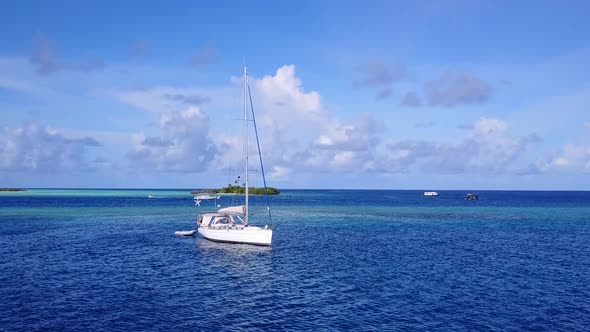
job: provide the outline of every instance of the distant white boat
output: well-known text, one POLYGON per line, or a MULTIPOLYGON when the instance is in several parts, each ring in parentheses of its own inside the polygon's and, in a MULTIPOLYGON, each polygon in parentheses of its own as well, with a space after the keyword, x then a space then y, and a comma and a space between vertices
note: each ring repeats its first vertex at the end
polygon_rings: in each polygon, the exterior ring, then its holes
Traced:
POLYGON ((217 201, 220 197, 220 195, 215 195, 207 193, 202 193, 204 194, 199 194, 194 196, 195 205, 198 206, 200 206, 201 201, 204 200, 215 200, 215 206, 218 207, 217 202, 217 201))
POLYGON ((175 235, 182 236, 193 236, 196 232, 196 230, 183 231, 179 230, 177 231, 175 231, 175 235))
MULTIPOLYGON (((249 172, 248 161, 248 136, 249 114, 247 106, 247 98, 249 97, 253 123, 256 135, 256 142, 258 146, 258 153, 265 189, 266 183, 256 128, 256 123, 253 110, 246 68, 244 68, 243 80, 244 86, 244 102, 243 106, 244 118, 245 181, 244 185, 245 189, 245 204, 238 206, 232 206, 220 209, 216 212, 209 212, 200 214, 198 221, 198 232, 208 240, 220 242, 239 243, 270 246, 272 242, 273 231, 273 227, 268 225, 261 227, 249 225, 249 185, 248 176, 249 172)), ((269 205, 267 199, 267 209, 270 221, 272 222, 269 205)))
POLYGON ((206 194, 197 194, 199 195, 195 195, 194 198, 196 200, 202 200, 219 199, 220 197, 220 195, 206 194))
POLYGON ((154 198, 158 198, 154 195, 148 195, 148 198, 151 198, 149 199, 154 198))
POLYGON ((439 193, 435 191, 426 191, 428 192, 424 192, 424 196, 439 196, 439 193))

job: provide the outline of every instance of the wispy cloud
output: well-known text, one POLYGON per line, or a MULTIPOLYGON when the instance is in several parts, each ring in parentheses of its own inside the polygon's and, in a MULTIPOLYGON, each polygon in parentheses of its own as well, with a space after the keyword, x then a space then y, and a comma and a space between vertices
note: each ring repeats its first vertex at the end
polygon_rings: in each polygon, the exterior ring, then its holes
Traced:
POLYGON ((172 101, 177 101, 196 106, 204 104, 210 102, 210 97, 201 95, 196 93, 164 93, 164 97, 172 101))
POLYGON ((436 106, 451 107, 470 104, 477 104, 485 102, 490 98, 492 90, 490 86, 482 80, 471 75, 465 74, 448 73, 426 83, 425 88, 426 95, 429 105, 436 106))
POLYGON ((144 39, 138 39, 131 47, 129 53, 132 57, 133 56, 137 57, 146 55, 150 51, 152 47, 152 43, 148 40, 144 39))
POLYGON ((401 106, 412 107, 420 107, 422 104, 421 100, 415 92, 407 92, 403 97, 400 103, 401 106))
POLYGON ((390 97, 393 95, 393 91, 392 88, 388 87, 379 91, 376 96, 376 100, 382 100, 390 97))
POLYGON ((435 123, 434 121, 427 121, 423 122, 419 122, 414 124, 414 127, 417 128, 425 128, 432 127, 436 124, 435 123))
POLYGON ((221 61, 216 49, 210 46, 204 46, 199 49, 193 57, 189 59, 188 64, 193 67, 198 68, 205 68, 218 63, 221 61))
POLYGON ((358 67, 357 70, 359 77, 353 80, 353 87, 358 88, 378 88, 379 90, 375 96, 375 100, 383 100, 393 95, 392 83, 405 79, 407 76, 407 70, 405 66, 400 65, 390 66, 380 59, 373 59, 358 67))
POLYGON ((166 147, 171 146, 174 144, 171 140, 162 138, 160 137, 145 137, 142 142, 141 140, 141 145, 147 147, 166 147))
POLYGON ((472 123, 462 123, 458 125, 457 128, 465 130, 473 130, 474 128, 474 124, 472 123))
POLYGON ((58 57, 56 50, 56 46, 54 41, 42 35, 38 35, 35 39, 34 44, 34 49, 31 55, 30 60, 33 64, 37 66, 37 72, 40 74, 46 75, 50 74, 59 70, 63 65, 58 57))
POLYGON ((24 80, 14 79, 7 77, 0 77, 0 89, 5 89, 23 92, 34 92, 39 90, 38 88, 34 86, 30 83, 24 80))
POLYGON ((353 81, 353 86, 358 88, 365 87, 381 87, 385 85, 389 85, 395 81, 403 79, 407 77, 407 71, 405 66, 398 65, 391 68, 381 59, 372 59, 365 64, 358 67, 357 70, 361 76, 353 81))
POLYGON ((85 72, 96 70, 105 67, 103 60, 86 60, 74 62, 70 61, 65 61, 58 55, 57 48, 55 41, 43 35, 39 35, 35 37, 33 51, 29 59, 32 64, 36 66, 37 73, 41 75, 50 75, 65 70, 85 72))
MULTIPOLYGON (((206 93, 212 93, 203 89, 191 88, 165 87, 154 87, 147 89, 138 89, 126 91, 118 91, 113 93, 115 98, 125 103, 141 109, 156 113, 165 112, 171 110, 179 110, 184 109, 188 106, 199 106, 211 102, 212 98, 206 93)), ((221 97, 216 99, 223 99, 221 97)))

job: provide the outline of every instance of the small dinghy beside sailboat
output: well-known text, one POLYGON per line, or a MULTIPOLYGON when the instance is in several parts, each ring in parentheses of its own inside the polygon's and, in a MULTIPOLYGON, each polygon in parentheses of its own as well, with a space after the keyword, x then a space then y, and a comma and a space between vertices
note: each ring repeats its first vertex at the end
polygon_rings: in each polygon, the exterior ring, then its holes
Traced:
POLYGON ((196 230, 190 230, 186 231, 179 230, 175 231, 175 235, 180 236, 194 236, 194 235, 196 232, 196 230))

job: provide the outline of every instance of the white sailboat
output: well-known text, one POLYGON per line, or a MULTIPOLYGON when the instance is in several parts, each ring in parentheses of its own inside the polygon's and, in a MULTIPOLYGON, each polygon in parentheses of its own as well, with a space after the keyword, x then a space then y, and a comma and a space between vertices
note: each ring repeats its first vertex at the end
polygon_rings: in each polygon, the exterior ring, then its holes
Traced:
MULTIPOLYGON (((273 227, 268 225, 262 227, 249 225, 249 203, 248 160, 248 130, 249 114, 247 106, 247 99, 250 98, 250 106, 252 113, 252 121, 254 125, 261 169, 265 190, 266 184, 259 143, 252 101, 248 84, 247 70, 244 66, 244 103, 243 107, 244 113, 244 136, 245 164, 245 205, 233 206, 220 209, 216 212, 211 212, 201 213, 197 221, 198 233, 208 240, 220 242, 237 243, 270 246, 272 242, 273 231, 273 227)), ((272 221, 267 198, 267 209, 270 221, 272 221)))

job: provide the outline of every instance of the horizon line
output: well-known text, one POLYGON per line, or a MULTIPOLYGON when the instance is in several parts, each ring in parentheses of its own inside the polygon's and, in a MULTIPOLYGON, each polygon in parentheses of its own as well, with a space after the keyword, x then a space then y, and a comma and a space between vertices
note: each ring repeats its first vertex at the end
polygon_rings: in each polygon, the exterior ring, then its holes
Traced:
MULTIPOLYGON (((284 190, 290 191, 305 190, 330 190, 353 191, 567 191, 590 192, 590 189, 587 190, 583 189, 477 189, 473 188, 469 189, 422 189, 424 188, 416 189, 397 189, 391 188, 387 189, 369 188, 281 188, 277 188, 279 191, 284 190)), ((186 190, 188 191, 213 189, 211 188, 164 188, 132 187, 127 188, 119 187, 107 188, 109 187, 6 187, 1 189, 12 189, 35 190, 173 190, 182 191, 186 190)))

